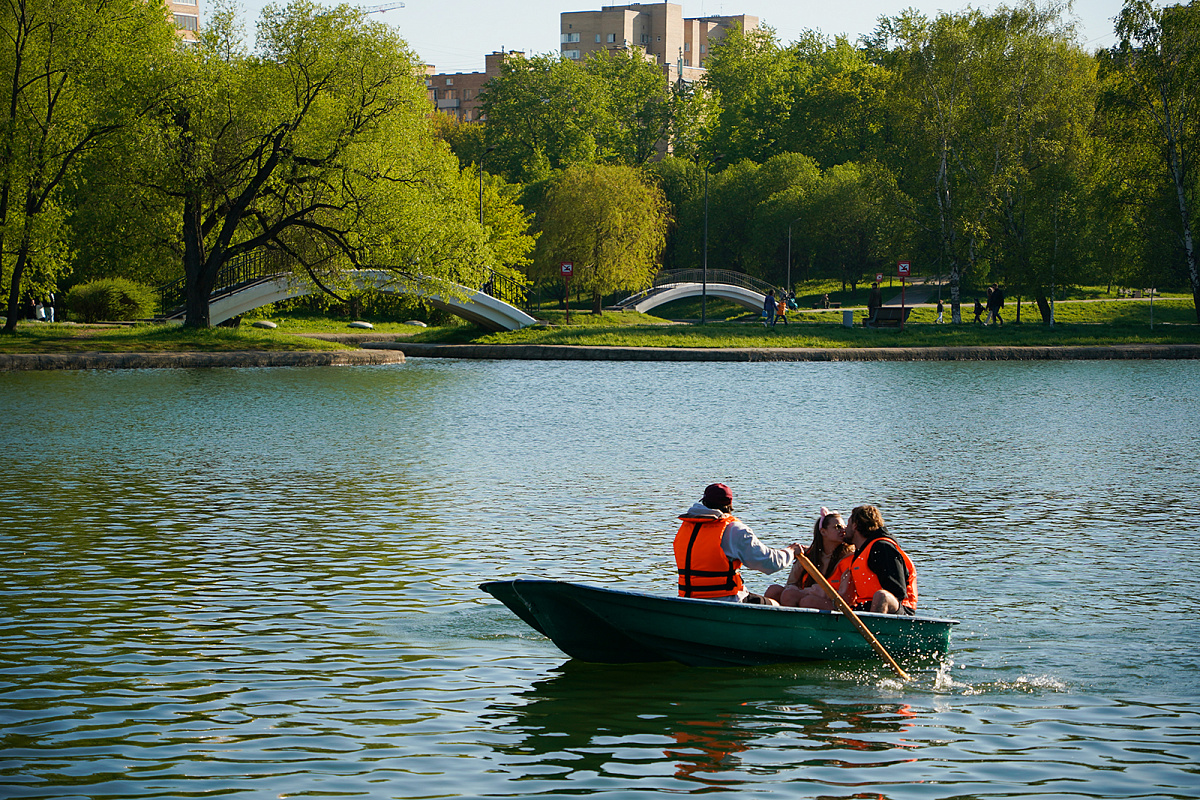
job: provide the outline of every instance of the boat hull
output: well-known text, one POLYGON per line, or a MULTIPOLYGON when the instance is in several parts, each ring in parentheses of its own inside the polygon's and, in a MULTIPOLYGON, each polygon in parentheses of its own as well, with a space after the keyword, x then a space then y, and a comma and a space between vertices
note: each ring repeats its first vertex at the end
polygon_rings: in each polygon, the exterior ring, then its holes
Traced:
MULTIPOLYGON (((860 633, 841 613, 663 596, 559 581, 523 579, 483 583, 480 588, 496 597, 525 622, 552 640, 563 652, 579 660, 604 663, 628 663, 672 660, 699 666, 755 665, 792 662, 879 658, 860 633)), ((936 657, 947 652, 953 620, 864 613, 857 615, 895 658, 936 657)))

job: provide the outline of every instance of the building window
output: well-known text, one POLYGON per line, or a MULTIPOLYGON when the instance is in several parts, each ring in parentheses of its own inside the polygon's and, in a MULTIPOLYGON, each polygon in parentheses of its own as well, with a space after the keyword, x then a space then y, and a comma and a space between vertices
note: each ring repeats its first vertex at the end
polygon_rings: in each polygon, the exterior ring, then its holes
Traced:
POLYGON ((596 33, 595 38, 595 43, 600 43, 601 41, 601 35, 596 33))
POLYGON ((685 58, 684 61, 684 66, 690 67, 690 60, 685 58))
POLYGON ((607 35, 607 42, 610 43, 615 43, 616 39, 616 35, 615 33, 611 33, 607 35))
POLYGON ((657 39, 658 42, 660 42, 662 41, 662 37, 660 36, 658 36, 657 39))
POLYGON ((176 28, 189 31, 198 31, 198 15, 174 14, 174 20, 176 28))
POLYGON ((180 5, 193 6, 197 5, 197 0, 172 0, 176 5, 180 5))
POLYGON ((563 56, 569 59, 573 59, 578 60, 580 57, 580 50, 563 50, 563 56))
POLYGON ((572 43, 576 43, 580 41, 580 33, 563 33, 560 38, 562 44, 572 43))
POLYGON ((685 42, 683 48, 684 52, 689 52, 690 50, 690 43, 685 42))
POLYGON ((707 54, 706 53, 706 45, 701 43, 700 50, 701 55, 707 54))
POLYGON ((452 86, 454 83, 454 79, 449 77, 448 76, 445 80, 445 85, 448 86, 452 86))
POLYGON ((648 44, 650 39, 649 35, 642 34, 640 38, 640 44, 648 44))

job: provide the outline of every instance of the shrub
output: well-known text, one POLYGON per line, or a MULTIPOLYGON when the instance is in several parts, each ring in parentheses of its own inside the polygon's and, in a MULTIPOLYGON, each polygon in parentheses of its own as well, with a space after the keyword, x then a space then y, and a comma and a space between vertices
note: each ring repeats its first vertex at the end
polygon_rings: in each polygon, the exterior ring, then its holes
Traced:
POLYGON ((156 294, 151 288, 123 278, 112 278, 93 281, 74 287, 67 295, 66 304, 72 318, 84 322, 95 322, 105 320, 128 320, 149 317, 154 311, 157 304, 156 294))

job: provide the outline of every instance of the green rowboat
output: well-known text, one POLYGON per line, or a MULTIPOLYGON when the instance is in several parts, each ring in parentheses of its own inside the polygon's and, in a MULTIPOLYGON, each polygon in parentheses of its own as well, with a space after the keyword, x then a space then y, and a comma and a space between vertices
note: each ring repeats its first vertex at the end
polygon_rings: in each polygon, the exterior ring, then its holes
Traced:
MULTIPOLYGON (((581 661, 608 663, 674 661, 697 666, 755 665, 791 662, 879 658, 855 626, 840 613, 665 596, 551 580, 520 579, 482 583, 480 588, 497 598, 526 623, 552 640, 566 654, 581 661)), ((894 658, 937 657, 947 653, 952 619, 859 613, 859 617, 894 658)))

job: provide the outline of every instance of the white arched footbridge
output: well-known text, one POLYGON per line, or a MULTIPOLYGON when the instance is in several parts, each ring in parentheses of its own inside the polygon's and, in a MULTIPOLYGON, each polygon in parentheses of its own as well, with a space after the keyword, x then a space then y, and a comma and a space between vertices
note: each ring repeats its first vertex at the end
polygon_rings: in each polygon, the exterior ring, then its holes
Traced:
POLYGON ((644 313, 672 301, 687 298, 706 296, 729 300, 754 311, 761 312, 768 292, 775 287, 768 283, 743 273, 727 270, 708 270, 706 276, 703 270, 690 269, 659 272, 652 287, 632 295, 613 307, 617 309, 631 309, 644 313))
MULTIPOLYGON (((360 269, 352 272, 357 288, 392 293, 412 294, 423 298, 436 308, 452 313, 493 331, 515 330, 534 324, 538 321, 521 309, 487 292, 455 284, 440 284, 446 289, 439 291, 437 283, 418 279, 403 281, 393 272, 380 269, 360 269)), ((252 278, 233 285, 214 290, 210 300, 210 324, 216 325, 265 305, 321 292, 294 274, 277 272, 252 278)), ((173 312, 164 314, 163 319, 182 319, 183 311, 178 309, 173 312)))

